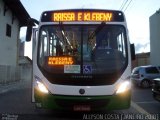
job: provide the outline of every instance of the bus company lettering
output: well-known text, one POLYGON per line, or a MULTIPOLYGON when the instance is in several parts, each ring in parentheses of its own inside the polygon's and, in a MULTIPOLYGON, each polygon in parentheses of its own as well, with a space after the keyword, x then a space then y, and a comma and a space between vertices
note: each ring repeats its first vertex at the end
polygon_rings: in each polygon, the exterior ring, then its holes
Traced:
POLYGON ((53 17, 52 20, 55 21, 111 21, 113 17, 113 14, 108 12, 104 13, 106 12, 66 12, 62 13, 60 12, 58 13, 53 13, 53 17))

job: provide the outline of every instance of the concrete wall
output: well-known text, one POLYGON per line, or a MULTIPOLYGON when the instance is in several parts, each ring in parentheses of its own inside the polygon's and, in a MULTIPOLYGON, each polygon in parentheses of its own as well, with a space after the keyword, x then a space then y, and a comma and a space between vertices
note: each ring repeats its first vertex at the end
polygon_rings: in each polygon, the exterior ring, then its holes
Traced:
POLYGON ((10 9, 7 10, 4 17, 4 4, 2 0, 0 0, 0 65, 7 65, 16 66, 18 62, 17 63, 18 59, 18 50, 19 46, 18 48, 19 32, 20 28, 18 19, 15 16, 13 24, 12 22, 12 17, 13 15, 10 9), (11 27, 11 37, 6 36, 6 24, 9 24, 11 27))
POLYGON ((22 81, 25 80, 31 80, 32 70, 32 66, 33 65, 29 64, 24 65, 26 64, 19 66, 10 66, 0 65, 0 85, 9 84, 16 82, 22 81))
POLYGON ((150 22, 150 58, 151 58, 150 60, 152 65, 160 65, 160 11, 158 11, 149 18, 150 22))

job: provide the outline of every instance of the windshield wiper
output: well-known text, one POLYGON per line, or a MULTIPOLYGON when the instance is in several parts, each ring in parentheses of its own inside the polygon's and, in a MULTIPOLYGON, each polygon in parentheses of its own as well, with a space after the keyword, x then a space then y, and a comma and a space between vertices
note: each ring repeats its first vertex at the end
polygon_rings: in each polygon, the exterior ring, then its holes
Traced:
POLYGON ((88 39, 89 41, 89 39, 93 39, 94 36, 100 32, 105 25, 106 24, 103 20, 103 22, 101 22, 101 24, 96 28, 94 32, 92 32, 88 39))

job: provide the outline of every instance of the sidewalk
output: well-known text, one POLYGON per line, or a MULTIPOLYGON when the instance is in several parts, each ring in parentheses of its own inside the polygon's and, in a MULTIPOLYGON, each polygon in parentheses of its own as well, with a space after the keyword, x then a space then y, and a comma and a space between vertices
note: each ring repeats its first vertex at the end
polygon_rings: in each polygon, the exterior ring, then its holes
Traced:
POLYGON ((8 83, 10 84, 0 84, 0 94, 7 93, 5 92, 13 91, 19 89, 31 88, 31 68, 29 69, 30 68, 26 69, 23 69, 21 72, 21 79, 20 77, 19 81, 8 83))
POLYGON ((25 80, 21 80, 13 83, 7 84, 0 84, 0 94, 1 94, 11 91, 18 89, 21 89, 26 87, 30 87, 31 86, 29 81, 25 80))

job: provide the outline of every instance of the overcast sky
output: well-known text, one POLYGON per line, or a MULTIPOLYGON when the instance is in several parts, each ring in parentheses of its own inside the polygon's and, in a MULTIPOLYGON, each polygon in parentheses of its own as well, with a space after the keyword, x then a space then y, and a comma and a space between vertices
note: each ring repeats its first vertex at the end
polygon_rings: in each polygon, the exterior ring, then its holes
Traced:
MULTIPOLYGON (((107 9, 111 9, 120 10, 120 8, 123 8, 123 10, 126 16, 129 32, 130 39, 131 43, 134 43, 136 47, 136 53, 147 52, 151 51, 150 50, 150 46, 149 23, 149 17, 155 13, 160 7, 160 0, 21 0, 22 3, 25 8, 32 18, 36 18, 38 21, 40 18, 40 16, 43 11, 50 10, 64 9, 77 8, 90 8, 107 9), (126 3, 126 7, 122 5, 126 3)), ((25 50, 25 55, 30 56, 31 56, 31 52, 29 46, 31 46, 29 42, 28 44, 27 42, 25 50)), ((22 28, 21 37, 22 38, 24 38, 25 34, 24 30, 22 28)))

